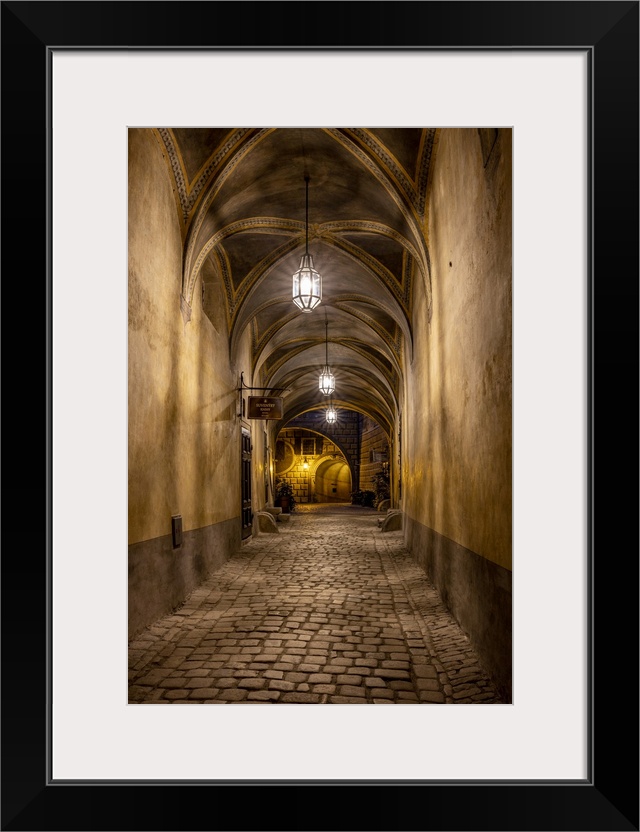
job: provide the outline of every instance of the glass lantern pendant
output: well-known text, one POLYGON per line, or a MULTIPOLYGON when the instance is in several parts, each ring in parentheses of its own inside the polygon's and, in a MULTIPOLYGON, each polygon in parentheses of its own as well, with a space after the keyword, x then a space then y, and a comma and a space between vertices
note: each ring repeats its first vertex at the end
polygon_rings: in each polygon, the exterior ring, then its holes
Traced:
POLYGON ((306 191, 305 235, 305 253, 301 259, 299 269, 293 274, 293 302, 304 312, 310 312, 320 303, 322 295, 322 282, 321 275, 314 269, 313 259, 308 250, 308 189, 309 177, 305 175, 306 191))
POLYGON ((328 363, 328 323, 325 319, 326 334, 325 332, 325 360, 326 362, 319 377, 319 390, 326 396, 331 395, 335 389, 335 377, 328 363))
POLYGON ((322 371, 319 377, 319 388, 323 395, 330 395, 335 389, 335 378, 329 366, 325 366, 322 371))
POLYGON ((326 410, 326 422, 332 424, 337 422, 337 412, 332 402, 326 410))

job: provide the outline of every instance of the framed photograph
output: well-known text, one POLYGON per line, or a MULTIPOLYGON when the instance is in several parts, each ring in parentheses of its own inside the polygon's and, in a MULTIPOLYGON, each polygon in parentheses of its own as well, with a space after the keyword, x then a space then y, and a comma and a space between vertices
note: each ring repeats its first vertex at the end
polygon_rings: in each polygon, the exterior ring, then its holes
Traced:
POLYGON ((45 461, 44 478, 21 460, 7 479, 2 598, 3 739, 2 830, 405 830, 567 830, 603 832, 639 830, 637 449, 638 413, 638 2, 130 2, 81 2, 2 2, 4 254, 5 287, 17 273, 29 287, 27 314, 11 315, 10 337, 44 343, 43 381, 27 377, 12 348, 4 366, 14 395, 4 413, 20 439, 29 415, 46 415, 46 424, 19 441, 29 463, 45 461), (514 582, 514 699, 497 707, 354 709, 249 708, 141 707, 127 703, 127 131, 131 128, 225 126, 320 125, 476 127, 482 155, 489 164, 496 125, 513 130, 514 466, 513 556, 522 577, 514 582), (33 535, 34 515, 45 517, 41 534, 33 535))

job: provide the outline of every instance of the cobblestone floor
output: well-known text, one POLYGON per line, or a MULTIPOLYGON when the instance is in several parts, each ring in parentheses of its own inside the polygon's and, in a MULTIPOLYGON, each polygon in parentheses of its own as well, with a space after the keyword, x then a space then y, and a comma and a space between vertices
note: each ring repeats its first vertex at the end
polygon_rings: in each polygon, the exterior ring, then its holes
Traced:
POLYGON ((317 504, 297 506, 288 523, 278 524, 279 534, 262 534, 249 540, 226 564, 190 595, 181 607, 144 630, 129 645, 129 703, 183 704, 262 703, 444 704, 502 702, 465 636, 441 602, 438 594, 404 547, 402 532, 380 532, 376 510, 348 505, 317 504))

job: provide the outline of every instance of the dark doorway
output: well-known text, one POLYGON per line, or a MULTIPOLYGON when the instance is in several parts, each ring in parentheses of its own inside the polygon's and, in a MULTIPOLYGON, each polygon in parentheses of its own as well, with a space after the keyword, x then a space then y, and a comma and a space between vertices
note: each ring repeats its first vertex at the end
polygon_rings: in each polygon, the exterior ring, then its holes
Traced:
POLYGON ((252 516, 251 493, 251 438, 249 433, 243 429, 242 434, 242 471, 241 475, 242 489, 242 539, 249 537, 252 532, 252 516))

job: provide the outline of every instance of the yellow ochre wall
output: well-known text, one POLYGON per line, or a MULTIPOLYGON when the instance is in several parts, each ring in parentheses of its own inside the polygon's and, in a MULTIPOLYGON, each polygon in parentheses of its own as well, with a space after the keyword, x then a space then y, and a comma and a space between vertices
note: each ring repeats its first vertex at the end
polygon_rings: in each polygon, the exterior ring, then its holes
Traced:
POLYGON ((228 358, 228 332, 216 330, 202 309, 200 279, 196 287, 190 320, 186 324, 180 308, 182 245, 175 201, 168 169, 160 146, 150 129, 129 130, 128 420, 128 486, 130 635, 180 602, 214 566, 219 565, 234 549, 240 514, 240 452, 239 421, 236 417, 238 380, 228 358), (184 540, 181 548, 171 547, 171 515, 182 514, 184 540))
POLYGON ((404 475, 405 510, 410 516, 486 558, 511 569, 511 215, 510 130, 501 131, 499 168, 490 174, 483 168, 480 142, 476 130, 443 130, 439 140, 429 202, 429 245, 432 264, 433 312, 430 324, 426 320, 426 298, 418 280, 418 311, 414 324, 414 359, 405 393, 406 433, 404 475))
POLYGON ((433 171, 428 193, 426 234, 431 260, 432 314, 429 322, 427 290, 419 274, 414 285, 413 360, 408 356, 402 420, 402 470, 405 534, 411 550, 438 586, 443 598, 489 659, 508 667, 510 658, 512 539, 512 355, 511 130, 499 129, 491 146, 491 131, 485 131, 485 148, 476 129, 443 129, 438 132, 433 171))

